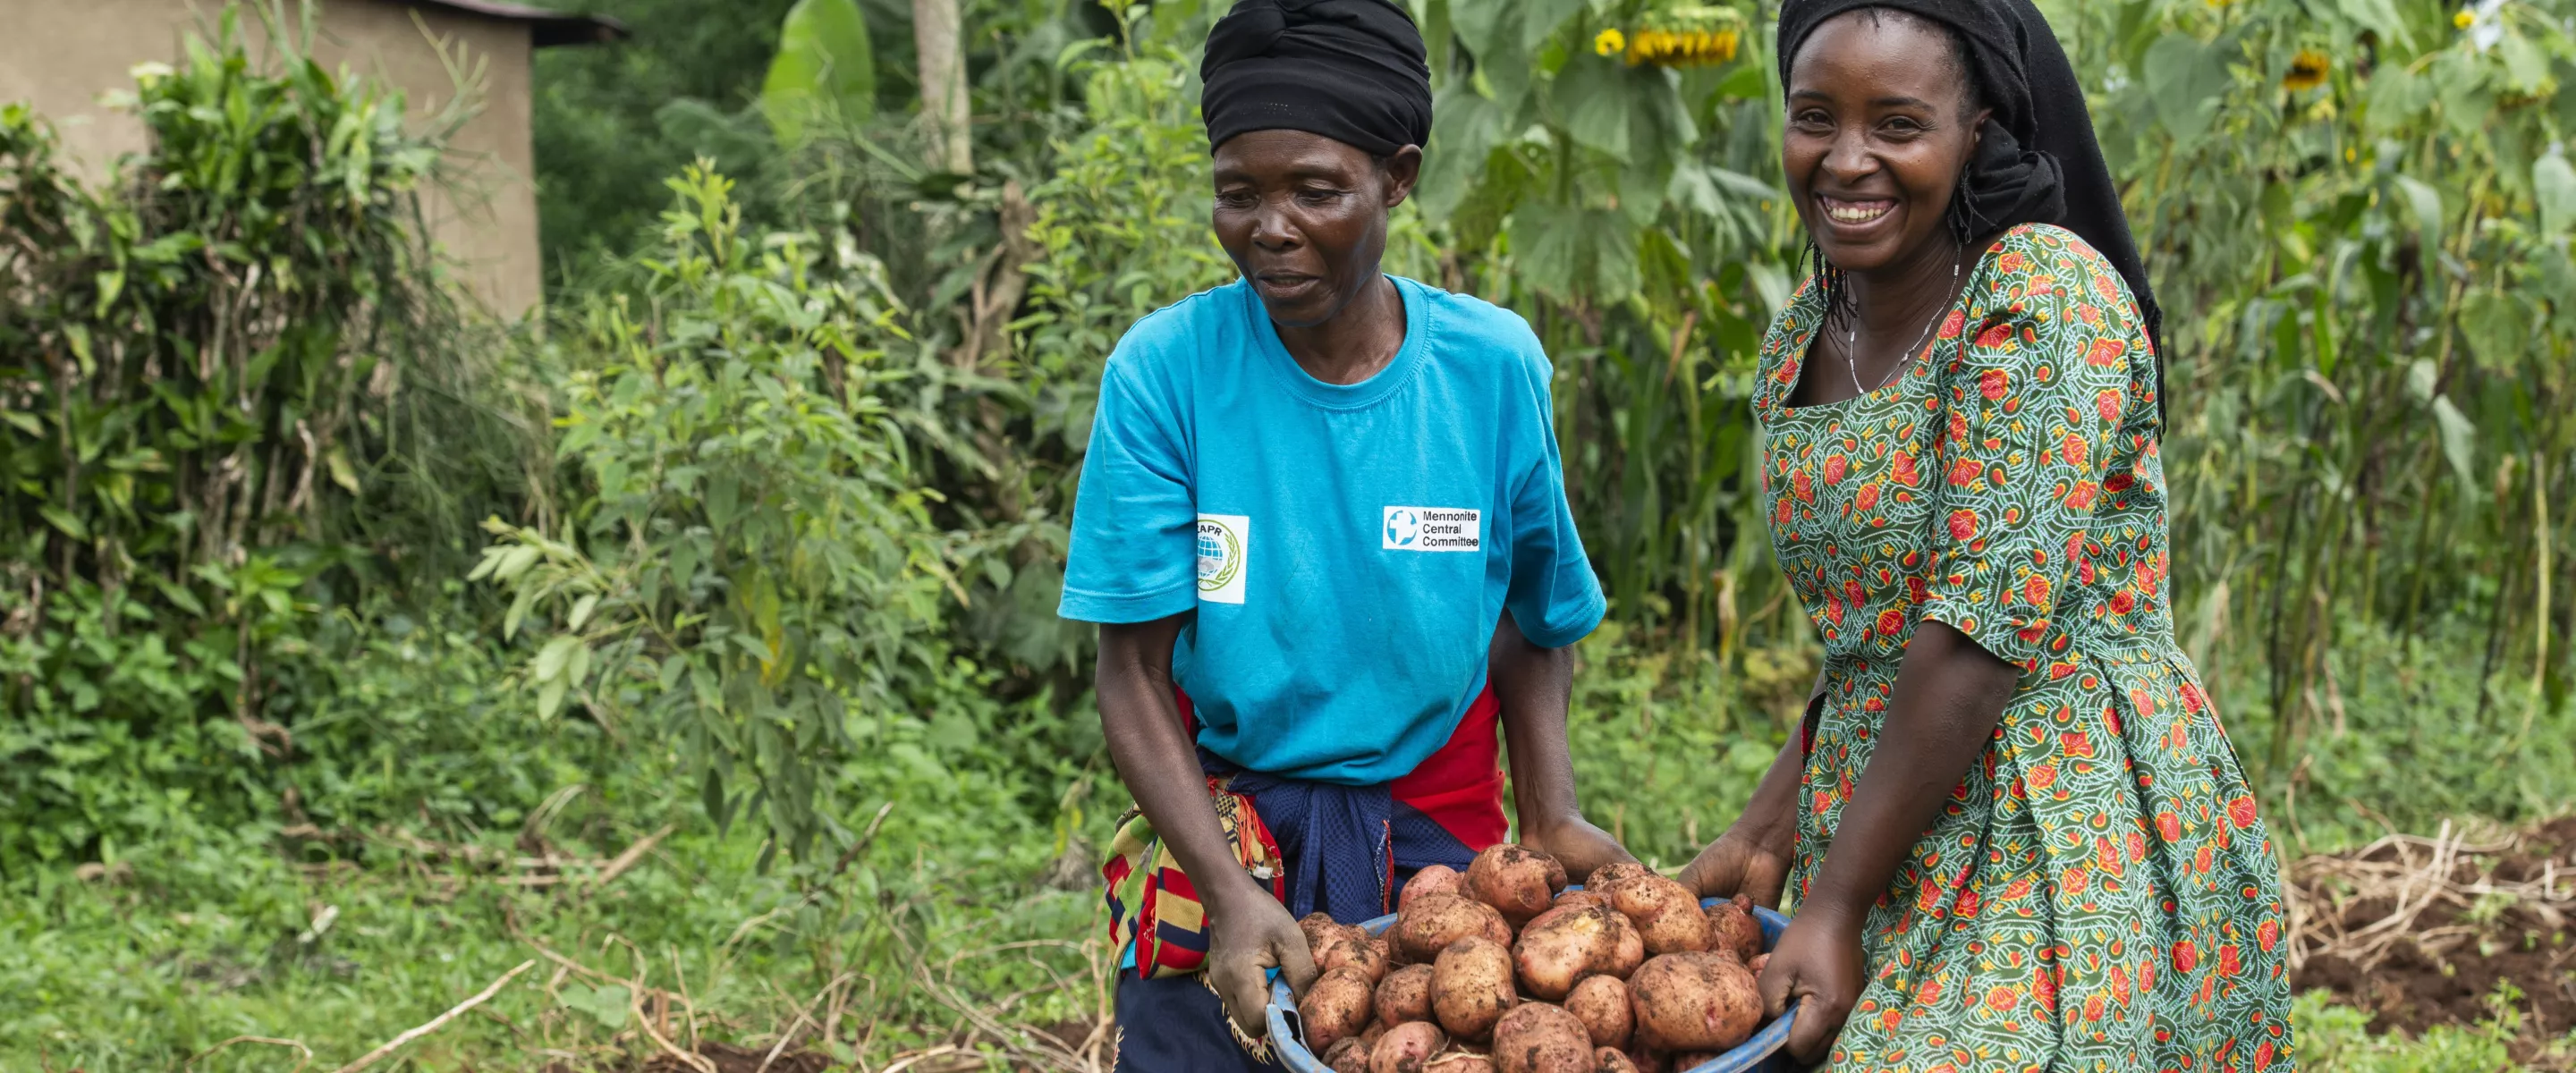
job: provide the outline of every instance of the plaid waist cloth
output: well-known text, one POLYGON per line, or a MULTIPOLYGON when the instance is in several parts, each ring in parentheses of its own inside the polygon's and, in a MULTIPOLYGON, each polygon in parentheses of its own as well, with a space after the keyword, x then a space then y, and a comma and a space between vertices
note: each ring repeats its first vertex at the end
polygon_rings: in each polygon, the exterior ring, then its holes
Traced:
MULTIPOLYGON (((1202 750, 1200 756, 1215 812, 1240 864, 1298 917, 1319 910, 1348 923, 1389 913, 1406 878, 1431 863, 1463 868, 1476 852, 1505 838, 1507 827, 1500 802, 1504 782, 1495 730, 1500 706, 1489 688, 1473 701, 1447 744, 1411 773, 1390 783, 1354 787, 1289 779, 1240 769, 1202 750)), ((1208 926, 1194 886, 1139 812, 1131 809, 1122 821, 1103 868, 1112 942, 1130 953, 1126 966, 1145 979, 1194 973, 1205 966, 1208 926)), ((1181 695, 1181 713, 1195 733, 1188 698, 1181 695)))

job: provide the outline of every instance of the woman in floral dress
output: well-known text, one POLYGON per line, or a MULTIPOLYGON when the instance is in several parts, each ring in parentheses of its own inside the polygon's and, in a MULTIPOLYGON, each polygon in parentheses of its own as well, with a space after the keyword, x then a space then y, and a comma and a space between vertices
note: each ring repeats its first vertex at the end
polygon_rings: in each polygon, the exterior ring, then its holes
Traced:
POLYGON ((1783 166, 1819 263, 1770 328, 1761 356, 1762 491, 1777 557, 1821 635, 1826 660, 1806 719, 1740 820, 1683 875, 1705 894, 1793 895, 1798 912, 1759 980, 1771 1012, 1799 1000, 1791 1052, 1838 1070, 2288 1070, 2292 1057, 2279 866, 2238 763, 2191 664, 2172 639, 2155 308, 2065 56, 2028 0, 1789 0, 1778 36, 1788 117, 1783 166))

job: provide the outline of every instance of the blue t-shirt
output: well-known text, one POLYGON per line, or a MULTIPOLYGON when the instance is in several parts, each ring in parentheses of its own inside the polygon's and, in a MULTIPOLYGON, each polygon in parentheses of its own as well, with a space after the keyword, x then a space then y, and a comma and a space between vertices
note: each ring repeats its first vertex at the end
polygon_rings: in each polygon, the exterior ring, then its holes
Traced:
POLYGON ((1175 645, 1174 674, 1195 705, 1201 746, 1236 765, 1270 774, 1362 786, 1402 777, 1446 743, 1484 683, 1489 642, 1505 607, 1531 642, 1553 648, 1576 642, 1599 623, 1606 603, 1583 551, 1566 501, 1549 397, 1551 369, 1538 340, 1517 314, 1399 277, 1408 331, 1399 352, 1381 372, 1353 386, 1315 380, 1289 356, 1252 288, 1241 281, 1201 293, 1141 319, 1120 341, 1107 365, 1078 495, 1060 615, 1103 624, 1145 622, 1196 609, 1175 645))

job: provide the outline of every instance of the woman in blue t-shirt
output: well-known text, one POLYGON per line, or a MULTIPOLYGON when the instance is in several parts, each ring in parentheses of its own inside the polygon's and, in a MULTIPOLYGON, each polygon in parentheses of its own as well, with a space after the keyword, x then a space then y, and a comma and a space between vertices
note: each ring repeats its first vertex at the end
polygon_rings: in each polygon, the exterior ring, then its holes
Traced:
POLYGON ((1242 0, 1213 30, 1201 72, 1216 186, 1210 222, 1244 278, 1151 314, 1126 334, 1107 364, 1077 506, 1061 614, 1102 624, 1097 696, 1111 753, 1137 804, 1105 868, 1121 967, 1118 1070, 1271 1069, 1260 1023, 1270 968, 1301 990, 1316 974, 1296 918, 1316 910, 1348 923, 1389 912, 1406 877, 1433 862, 1458 867, 1506 834, 1496 726, 1508 746, 1521 843, 1555 853, 1575 878, 1628 854, 1579 814, 1565 741, 1572 644, 1599 623, 1605 603, 1570 520, 1550 418, 1549 363, 1528 326, 1512 312, 1380 272, 1390 211, 1413 190, 1432 116, 1423 44, 1409 17, 1387 0, 1242 0))

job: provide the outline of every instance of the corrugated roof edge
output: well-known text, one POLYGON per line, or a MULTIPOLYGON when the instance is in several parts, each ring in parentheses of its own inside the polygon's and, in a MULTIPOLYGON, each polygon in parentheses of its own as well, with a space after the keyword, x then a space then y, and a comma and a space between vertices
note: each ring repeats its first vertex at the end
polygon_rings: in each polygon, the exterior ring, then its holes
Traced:
POLYGON ((533 46, 540 48, 568 45, 604 44, 626 40, 631 34, 622 23, 608 16, 559 12, 488 0, 401 0, 415 6, 444 9, 484 17, 528 24, 531 28, 533 46))

